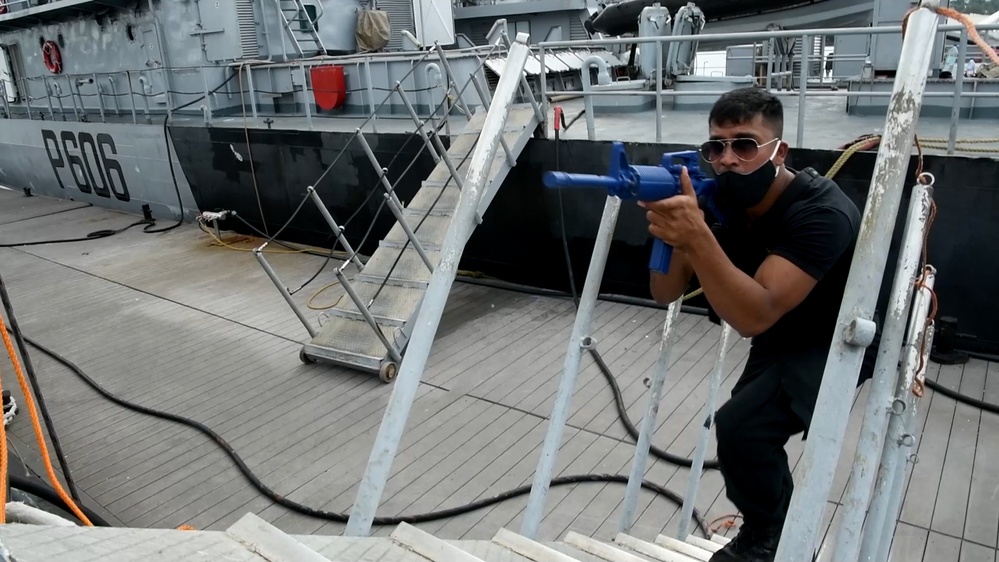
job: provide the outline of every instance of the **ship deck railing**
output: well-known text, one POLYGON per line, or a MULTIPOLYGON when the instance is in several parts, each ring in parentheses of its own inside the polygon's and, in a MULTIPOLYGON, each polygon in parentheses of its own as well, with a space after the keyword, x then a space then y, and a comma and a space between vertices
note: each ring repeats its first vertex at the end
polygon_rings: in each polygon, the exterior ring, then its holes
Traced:
MULTIPOLYGON (((1 109, 10 118, 143 123, 149 124, 163 116, 199 121, 208 126, 243 118, 239 125, 254 128, 280 127, 281 119, 304 117, 307 130, 328 130, 323 121, 364 122, 370 132, 378 132, 379 121, 412 122, 394 87, 395 77, 405 73, 402 86, 412 97, 419 117, 430 117, 445 98, 462 89, 464 62, 471 68, 488 58, 492 81, 501 70, 506 46, 499 44, 499 54, 493 50, 497 45, 457 49, 432 48, 420 51, 313 57, 291 61, 249 60, 216 66, 168 67, 74 74, 41 75, 0 82, 1 109), (328 93, 312 84, 311 67, 333 64, 347 66, 346 109, 318 110, 315 96, 328 93), (449 61, 457 70, 447 69, 442 61, 449 61)), ((552 89, 559 74, 589 68, 585 61, 591 53, 614 65, 611 51, 634 43, 664 45, 687 41, 724 41, 762 46, 761 55, 753 54, 754 63, 766 65, 766 72, 752 82, 783 98, 797 99, 795 145, 804 146, 806 102, 821 99, 868 100, 887 97, 891 91, 878 91, 873 87, 831 88, 829 83, 864 82, 858 77, 832 76, 828 82, 820 59, 810 62, 808 49, 797 60, 778 53, 777 41, 846 36, 883 36, 901 33, 901 26, 887 26, 626 38, 541 42, 534 46, 526 71, 535 98, 549 117, 553 99, 582 97, 590 123, 594 118, 594 96, 641 96, 655 99, 656 143, 663 142, 663 121, 670 113, 663 101, 718 96, 718 91, 664 89, 662 82, 632 91, 615 91, 552 89)), ((924 96, 947 106, 950 114, 949 136, 940 148, 954 155, 963 115, 976 113, 976 100, 997 98, 996 79, 968 78, 958 71, 953 80, 946 80, 924 96)), ((476 93, 464 87, 466 93, 447 106, 447 115, 458 118, 482 104, 476 93)), ((941 25, 938 31, 961 36, 959 62, 968 54, 968 29, 959 25, 941 25)), ((660 50, 653 75, 663 75, 667 64, 660 50)), ((868 53, 836 55, 837 62, 872 56, 868 53)), ((974 26, 979 32, 999 29, 999 23, 974 26)))
MULTIPOLYGON (((650 82, 657 84, 654 89, 628 90, 600 90, 589 87, 588 73, 583 73, 583 88, 574 90, 549 90, 546 79, 539 81, 539 94, 546 116, 553 98, 566 97, 582 97, 586 104, 586 115, 593 140, 593 116, 592 101, 594 96, 633 96, 650 97, 655 100, 656 124, 656 143, 662 143, 663 95, 673 98, 718 96, 717 90, 663 90, 663 80, 655 80, 656 75, 666 77, 663 49, 668 45, 690 41, 723 41, 730 44, 753 45, 753 54, 750 58, 755 69, 759 63, 766 66, 765 75, 753 77, 753 83, 780 97, 796 97, 798 114, 795 145, 803 146, 807 97, 859 98, 891 97, 890 88, 880 91, 830 90, 829 84, 841 84, 843 80, 875 80, 858 76, 832 76, 830 82, 824 80, 824 54, 816 61, 810 61, 809 49, 800 48, 800 56, 796 57, 793 45, 785 45, 785 49, 778 48, 778 41, 800 41, 800 45, 808 45, 810 39, 831 37, 896 35, 902 32, 901 26, 879 26, 875 27, 825 28, 731 33, 595 39, 563 41, 541 41, 537 46, 540 67, 547 69, 553 50, 569 48, 613 49, 638 44, 645 46, 655 45, 656 61, 650 82), (792 69, 796 63, 799 70, 776 70, 780 68, 792 69), (793 79, 796 73, 798 79, 796 88, 793 79), (819 72, 811 72, 814 66, 819 72)), ((947 145, 947 154, 954 154, 963 99, 995 98, 999 95, 996 91, 964 92, 964 82, 998 82, 992 79, 971 78, 964 76, 963 69, 968 54, 969 30, 963 25, 940 25, 937 30, 942 34, 959 33, 958 71, 953 78, 953 90, 949 92, 924 92, 924 98, 948 98, 952 105, 950 134, 947 145)), ((834 61, 871 60, 870 48, 866 54, 847 54, 834 57, 834 61)), ((983 24, 973 26, 978 32, 999 30, 999 24, 983 24)))

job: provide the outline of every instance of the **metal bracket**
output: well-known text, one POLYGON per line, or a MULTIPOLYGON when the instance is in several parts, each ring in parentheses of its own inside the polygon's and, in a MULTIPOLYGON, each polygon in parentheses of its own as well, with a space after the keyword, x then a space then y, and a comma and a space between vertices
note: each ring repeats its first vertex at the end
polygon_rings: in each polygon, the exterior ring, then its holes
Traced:
POLYGON ((877 326, 873 321, 861 318, 855 318, 846 329, 844 333, 844 339, 848 344, 867 348, 873 341, 876 334, 877 326))

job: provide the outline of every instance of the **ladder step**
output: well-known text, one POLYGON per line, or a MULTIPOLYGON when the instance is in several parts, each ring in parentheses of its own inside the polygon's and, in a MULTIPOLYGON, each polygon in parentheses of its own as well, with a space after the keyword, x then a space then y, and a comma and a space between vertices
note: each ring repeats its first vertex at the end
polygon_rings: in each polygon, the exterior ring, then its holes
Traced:
MULTIPOLYGON (((432 215, 424 216, 424 212, 408 209, 403 214, 409 226, 414 232, 425 250, 439 250, 451 221, 451 215, 432 215)), ((409 238, 403 229, 400 223, 396 222, 384 240, 387 246, 400 247, 407 245, 409 238)))
POLYGON ((716 552, 721 549, 724 545, 705 539, 691 535, 686 537, 685 542, 712 553, 716 552))
MULTIPOLYGON (((317 330, 316 336, 312 339, 311 344, 345 357, 354 356, 363 360, 378 362, 386 356, 388 352, 369 324, 363 320, 359 320, 337 316, 330 316, 326 323, 317 330)), ((395 326, 380 326, 381 331, 390 342, 395 341, 395 326)))
MULTIPOLYGON (((374 301, 368 309, 372 316, 381 324, 402 327, 411 316, 418 306, 425 292, 424 288, 403 287, 387 284, 383 286, 379 283, 374 283, 366 281, 355 281, 350 285, 366 305, 375 296, 374 301)), ((348 296, 344 295, 337 304, 329 311, 331 315, 343 316, 363 321, 363 317, 353 301, 348 296)))
MULTIPOLYGON (((473 143, 476 137, 460 135, 452 141, 448 154, 458 174, 464 179, 471 160, 471 154, 465 159, 465 154, 470 154, 474 149, 473 143)), ((490 178, 495 178, 504 167, 509 168, 505 151, 500 145, 495 152, 488 176, 490 178)), ((452 176, 446 165, 442 162, 436 166, 427 179, 432 182, 442 182, 447 180, 452 176)), ((522 128, 511 132, 504 133, 504 138, 513 151, 517 141, 526 131, 522 128)))
POLYGON ((724 546, 728 544, 732 539, 716 533, 713 533, 710 540, 724 546))
POLYGON ((484 562, 483 560, 449 543, 415 527, 406 523, 402 523, 391 533, 390 538, 395 542, 429 560, 440 562, 484 562))
POLYGON ((579 550, 606 560, 616 562, 646 562, 646 560, 636 555, 573 531, 569 531, 564 540, 565 543, 579 550))
POLYGON ((647 557, 664 562, 699 562, 699 559, 691 557, 681 552, 658 545, 647 542, 623 533, 620 533, 615 537, 614 542, 647 557))
POLYGON ((423 186, 408 205, 406 209, 424 213, 432 209, 431 213, 446 213, 450 215, 456 210, 460 197, 460 189, 452 182, 438 182, 424 181, 423 186))
MULTIPOLYGON (((388 278, 387 284, 393 284, 398 286, 425 287, 430 281, 431 273, 419 255, 412 246, 402 249, 386 245, 381 241, 379 247, 366 264, 362 272, 356 275, 355 279, 381 284, 384 279, 388 278)), ((426 250, 427 255, 434 264, 439 263, 440 256, 438 251, 426 250)))
POLYGON ((506 548, 523 557, 539 562, 580 562, 579 560, 566 554, 503 528, 500 528, 494 537, 492 541, 506 548))
POLYGON ((693 559, 703 562, 708 562, 711 557, 712 553, 688 543, 660 534, 655 538, 655 544, 667 549, 681 553, 693 559))

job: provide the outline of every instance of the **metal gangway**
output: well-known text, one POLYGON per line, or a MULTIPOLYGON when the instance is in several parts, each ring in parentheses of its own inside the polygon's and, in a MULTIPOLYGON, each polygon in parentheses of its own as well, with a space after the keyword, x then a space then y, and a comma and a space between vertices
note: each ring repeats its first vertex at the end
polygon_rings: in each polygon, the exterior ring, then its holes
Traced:
MULTIPOLYGON (((796 484, 777 555, 777 562, 814 560, 819 550, 820 527, 845 435, 852 401, 842 397, 854 396, 856 376, 877 329, 873 320, 879 292, 869 289, 881 284, 904 185, 939 17, 925 1, 909 17, 886 121, 849 276, 801 464, 801 481, 796 484)), ((834 562, 886 561, 900 510, 908 456, 916 442, 914 423, 933 335, 932 306, 935 268, 920 261, 933 199, 933 177, 922 173, 913 185, 878 355, 840 523, 831 552, 834 562)), ((638 499, 675 337, 674 329, 683 299, 670 303, 661 334, 660 353, 634 454, 615 544, 661 560, 708 560, 722 543, 690 536, 693 511, 708 444, 732 328, 723 321, 708 397, 676 535, 658 537, 654 546, 629 536, 638 499)), ((591 344, 591 322, 621 200, 608 195, 565 358, 564 367, 520 532, 525 538, 537 537, 583 354, 591 344)), ((606 559, 632 559, 627 551, 607 544, 591 545, 590 552, 606 559)))
POLYGON ((350 142, 358 142, 378 175, 384 201, 397 221, 365 263, 347 240, 342 226, 333 218, 315 187, 309 185, 296 213, 311 199, 348 257, 333 271, 347 298, 342 298, 320 317, 319 328, 313 327, 262 253, 269 241, 253 251, 256 258, 312 337, 299 352, 303 363, 323 361, 375 374, 385 383, 394 381, 412 338, 417 349, 431 344, 436 333, 436 321, 430 326, 425 318, 441 316, 463 248, 542 119, 540 106, 532 95, 522 71, 529 54, 528 34, 519 34, 513 43, 503 30, 488 54, 504 48, 508 53, 497 90, 491 100, 484 70, 485 56, 461 88, 440 44, 427 51, 423 59, 436 55, 448 79, 449 89, 443 100, 424 121, 418 114, 400 79, 385 100, 398 96, 417 126, 416 133, 436 165, 412 200, 404 204, 363 132, 359 126, 350 142), (446 149, 439 130, 447 126, 452 98, 467 119, 464 128, 451 137, 446 149), (475 88, 482 103, 474 113, 461 99, 469 85, 475 88), (441 274, 448 279, 446 286, 439 284, 441 274), (443 109, 439 124, 434 117, 443 109), (518 103, 518 94, 527 100, 518 103))

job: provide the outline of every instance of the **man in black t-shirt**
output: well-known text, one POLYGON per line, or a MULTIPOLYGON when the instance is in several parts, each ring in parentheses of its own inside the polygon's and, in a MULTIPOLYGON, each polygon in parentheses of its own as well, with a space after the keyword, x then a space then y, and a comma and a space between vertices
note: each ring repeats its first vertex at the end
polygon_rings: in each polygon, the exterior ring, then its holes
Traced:
POLYGON ((809 169, 795 173, 784 166, 789 147, 783 140, 783 112, 780 100, 760 89, 748 88, 726 93, 716 102, 709 116, 710 140, 701 146, 701 156, 711 164, 719 188, 715 201, 722 219, 709 228, 685 170, 682 175, 683 195, 645 204, 650 232, 675 248, 669 274, 651 273, 651 291, 658 303, 671 303, 683 294, 695 274, 709 304, 712 317, 723 319, 742 336, 753 338, 747 365, 729 399, 715 414, 718 460, 729 497, 745 518, 738 537, 711 557, 711 562, 773 561, 793 489, 792 477, 784 447, 791 436, 807 431, 821 382, 861 222, 861 212, 836 184, 809 169))

